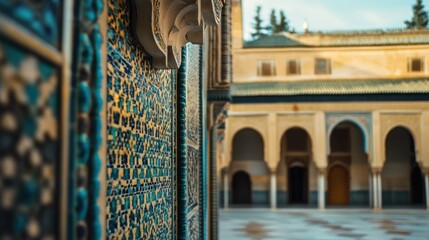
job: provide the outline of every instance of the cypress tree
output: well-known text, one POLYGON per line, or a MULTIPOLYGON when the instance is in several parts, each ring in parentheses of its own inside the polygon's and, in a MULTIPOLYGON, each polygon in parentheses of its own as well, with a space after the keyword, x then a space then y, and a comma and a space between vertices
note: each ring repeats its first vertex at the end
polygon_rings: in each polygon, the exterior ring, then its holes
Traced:
POLYGON ((289 24, 284 13, 285 12, 281 10, 280 13, 280 22, 278 27, 278 31, 281 32, 285 32, 289 31, 289 24))
POLYGON ((277 17, 274 9, 272 9, 270 17, 270 26, 266 28, 268 29, 266 30, 268 30, 273 34, 278 32, 278 28, 277 17))
POLYGON ((256 13, 254 17, 253 30, 253 31, 251 34, 252 38, 254 39, 259 38, 265 35, 263 31, 264 29, 264 28, 262 24, 263 21, 261 17, 261 6, 257 6, 256 9, 256 13))
POLYGON ((418 29, 427 28, 429 20, 428 17, 428 11, 427 13, 424 9, 424 6, 422 2, 422 0, 417 0, 415 5, 413 5, 413 16, 411 20, 407 21, 405 21, 406 28, 409 29, 418 29))

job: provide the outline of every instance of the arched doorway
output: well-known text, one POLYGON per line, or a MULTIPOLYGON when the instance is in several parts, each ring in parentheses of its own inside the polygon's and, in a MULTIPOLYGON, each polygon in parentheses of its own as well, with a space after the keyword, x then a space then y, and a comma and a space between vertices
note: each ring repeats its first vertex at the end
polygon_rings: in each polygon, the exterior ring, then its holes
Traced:
MULTIPOLYGON (((269 173, 268 168, 264 159, 264 143, 261 134, 257 131, 251 128, 244 128, 237 132, 234 136, 232 143, 232 160, 229 167, 231 173, 243 171, 248 176, 251 188, 242 189, 242 187, 232 186, 232 203, 243 204, 249 204, 261 206, 269 206, 269 173), (249 196, 244 199, 247 201, 242 202, 239 195, 245 190, 249 190, 249 196), (234 196, 238 198, 238 202, 234 202, 234 196), (235 191, 238 191, 238 196, 235 191), (248 199, 251 202, 247 202, 248 199)), ((240 176, 244 178, 244 174, 240 176)))
POLYGON ((350 121, 345 121, 340 123, 334 128, 330 134, 330 145, 328 181, 328 204, 335 205, 349 205, 370 207, 370 184, 369 180, 370 172, 370 167, 365 149, 365 134, 361 127, 350 121))
MULTIPOLYGON (((280 179, 278 189, 278 201, 280 205, 285 204, 310 204, 310 187, 313 187, 313 191, 316 192, 317 188, 316 183, 311 186, 310 181, 311 177, 317 178, 316 169, 314 164, 311 160, 311 141, 307 132, 303 128, 295 127, 287 130, 283 136, 281 142, 281 160, 278 168, 277 177, 280 179)), ((317 198, 313 200, 317 203, 317 198)), ((313 179, 314 184, 317 180, 313 179)))
POLYGON ((232 182, 232 200, 233 204, 251 204, 252 202, 252 196, 251 198, 252 192, 251 193, 252 185, 250 177, 246 172, 242 171, 238 171, 233 175, 232 182))
POLYGON ((411 206, 409 205, 423 206, 425 199, 424 178, 420 167, 416 160, 415 147, 414 139, 409 130, 403 127, 396 127, 389 132, 386 138, 386 160, 381 174, 382 180, 382 196, 383 206, 411 206))
POLYGON ((308 201, 308 171, 307 167, 303 164, 293 164, 293 165, 289 167, 288 175, 289 203, 296 204, 300 204, 307 203, 308 201))
POLYGON ((328 174, 328 203, 332 205, 348 205, 349 203, 350 179, 348 171, 346 168, 340 165, 336 165, 331 167, 328 174))

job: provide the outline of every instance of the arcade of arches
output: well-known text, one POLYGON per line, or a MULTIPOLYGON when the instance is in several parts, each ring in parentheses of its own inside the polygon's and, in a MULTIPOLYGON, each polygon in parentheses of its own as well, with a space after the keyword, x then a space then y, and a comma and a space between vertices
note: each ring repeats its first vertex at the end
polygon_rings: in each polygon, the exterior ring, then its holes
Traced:
MULTIPOLYGON (((220 205, 226 208, 230 206, 289 207, 357 207, 378 209, 391 207, 398 208, 425 208, 429 206, 428 191, 428 171, 427 152, 419 150, 425 140, 423 132, 416 133, 417 125, 412 123, 408 124, 399 118, 384 122, 371 122, 375 117, 370 115, 370 121, 350 115, 307 114, 306 116, 287 116, 269 113, 265 115, 253 114, 229 114, 226 124, 225 136, 222 140, 222 149, 217 163, 221 168, 220 205), (323 124, 316 124, 321 119, 323 124)), ((382 119, 382 115, 376 117, 382 119)))

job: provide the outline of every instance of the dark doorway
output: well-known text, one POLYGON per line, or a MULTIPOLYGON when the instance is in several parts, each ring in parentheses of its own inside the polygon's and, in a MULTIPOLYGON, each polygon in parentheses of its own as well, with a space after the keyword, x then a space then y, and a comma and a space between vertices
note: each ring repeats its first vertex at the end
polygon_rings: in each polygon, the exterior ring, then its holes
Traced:
POLYGON ((288 179, 289 199, 289 203, 302 204, 308 203, 308 172, 306 167, 302 166, 294 166, 289 168, 288 175, 288 179))
POLYGON ((424 189, 424 179, 421 171, 420 168, 417 163, 411 164, 414 165, 411 171, 411 203, 414 204, 423 204, 425 196, 424 195, 425 190, 424 189))
POLYGON ((251 182, 250 177, 246 172, 242 171, 238 171, 233 175, 232 184, 232 200, 233 204, 251 204, 251 182))

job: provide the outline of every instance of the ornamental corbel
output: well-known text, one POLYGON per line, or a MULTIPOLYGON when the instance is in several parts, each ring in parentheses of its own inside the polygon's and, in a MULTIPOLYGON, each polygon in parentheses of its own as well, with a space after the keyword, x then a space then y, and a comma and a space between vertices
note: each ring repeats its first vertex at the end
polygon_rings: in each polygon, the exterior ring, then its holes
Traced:
POLYGON ((132 0, 132 30, 138 42, 152 58, 153 67, 163 69, 177 69, 181 63, 181 51, 184 45, 189 42, 196 44, 203 44, 203 31, 205 24, 216 25, 220 23, 221 10, 223 5, 221 0, 132 0))

